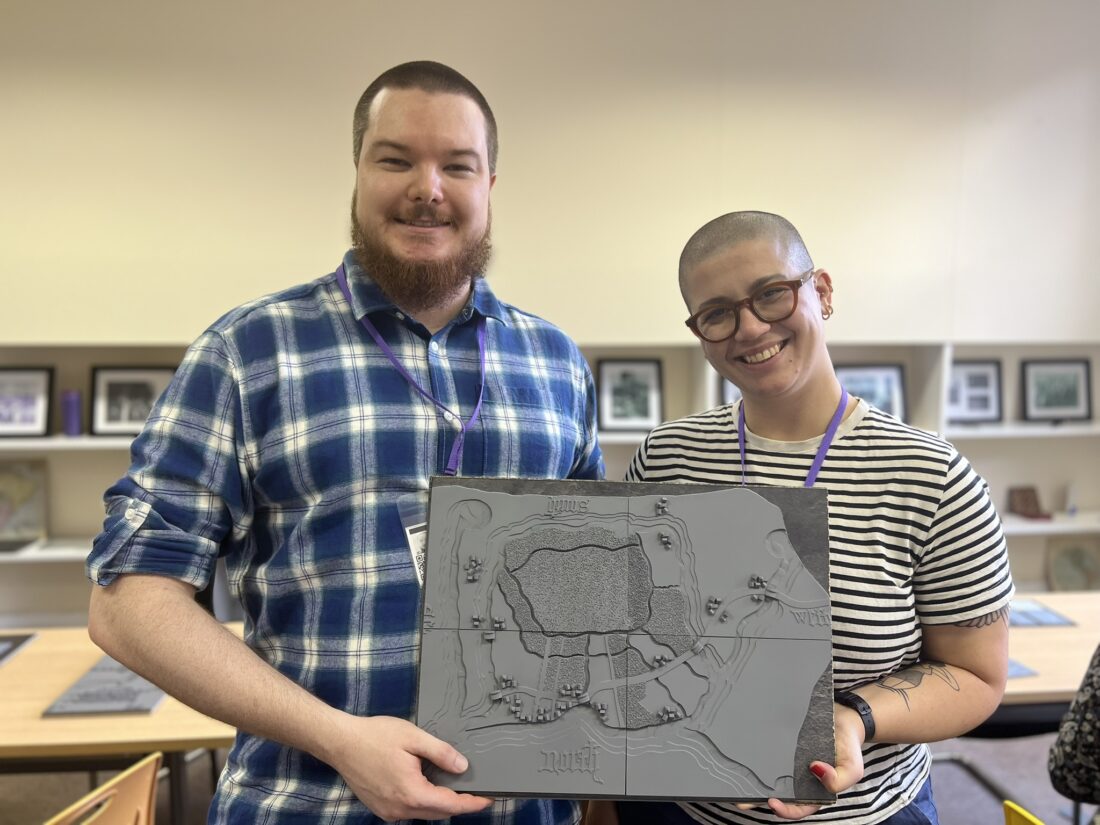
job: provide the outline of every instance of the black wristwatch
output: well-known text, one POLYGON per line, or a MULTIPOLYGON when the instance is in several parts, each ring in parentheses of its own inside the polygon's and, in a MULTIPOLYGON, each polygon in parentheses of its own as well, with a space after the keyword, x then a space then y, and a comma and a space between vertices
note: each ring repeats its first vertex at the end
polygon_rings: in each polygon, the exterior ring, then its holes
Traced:
POLYGON ((857 694, 847 691, 836 691, 834 695, 835 702, 853 709, 859 714, 865 729, 865 742, 869 742, 873 739, 876 728, 871 708, 867 702, 857 694))

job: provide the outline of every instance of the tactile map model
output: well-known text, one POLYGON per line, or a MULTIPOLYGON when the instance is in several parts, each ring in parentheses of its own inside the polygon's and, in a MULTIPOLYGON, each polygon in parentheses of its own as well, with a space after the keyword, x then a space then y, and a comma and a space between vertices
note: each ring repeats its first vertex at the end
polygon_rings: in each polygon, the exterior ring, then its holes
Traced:
POLYGON ((471 763, 460 777, 433 770, 431 780, 458 790, 497 796, 529 796, 761 800, 769 797, 823 803, 834 799, 807 770, 814 758, 834 763, 826 494, 823 490, 571 481, 435 478, 431 484, 424 591, 417 724, 454 745, 471 763))

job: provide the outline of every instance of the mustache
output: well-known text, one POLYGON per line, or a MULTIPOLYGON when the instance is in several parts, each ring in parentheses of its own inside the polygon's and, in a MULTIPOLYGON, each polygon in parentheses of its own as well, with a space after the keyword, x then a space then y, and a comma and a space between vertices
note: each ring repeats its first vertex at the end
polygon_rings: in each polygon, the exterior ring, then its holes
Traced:
POLYGON ((430 204, 419 204, 399 214, 399 219, 406 222, 413 221, 427 221, 438 223, 452 224, 453 220, 449 218, 444 218, 440 216, 437 208, 430 204))

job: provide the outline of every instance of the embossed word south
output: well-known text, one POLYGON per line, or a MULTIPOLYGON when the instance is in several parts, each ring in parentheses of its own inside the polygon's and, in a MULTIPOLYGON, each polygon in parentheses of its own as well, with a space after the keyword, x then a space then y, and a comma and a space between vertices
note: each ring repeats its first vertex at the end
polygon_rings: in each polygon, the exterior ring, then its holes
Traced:
POLYGON ((574 499, 557 497, 557 498, 552 497, 547 499, 547 507, 546 514, 553 515, 567 513, 584 513, 588 511, 589 503, 588 499, 574 499))
POLYGON ((584 747, 573 751, 541 750, 542 764, 538 769, 539 772, 548 772, 556 774, 567 773, 588 773, 597 784, 603 784, 604 780, 597 775, 599 749, 591 739, 584 747))

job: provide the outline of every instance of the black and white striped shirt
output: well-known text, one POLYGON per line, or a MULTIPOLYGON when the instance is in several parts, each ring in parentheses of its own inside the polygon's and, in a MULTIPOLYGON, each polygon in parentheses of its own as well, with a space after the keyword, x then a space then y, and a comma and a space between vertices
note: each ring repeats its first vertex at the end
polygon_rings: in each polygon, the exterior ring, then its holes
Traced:
MULTIPOLYGON (((1007 606, 1013 592, 1005 540, 986 485, 954 447, 937 436, 904 424, 862 400, 841 425, 814 485, 828 489, 831 597, 835 686, 839 689, 861 685, 917 661, 921 647, 921 625, 951 624, 982 616, 1007 606)), ((645 439, 626 473, 629 481, 741 483, 737 425, 737 403, 660 425, 645 439)), ((909 803, 929 774, 930 755, 926 745, 870 744, 864 748, 865 772, 862 781, 807 820, 865 825, 880 822, 909 803)), ((746 432, 745 482, 750 485, 802 486, 822 439, 780 443, 746 432)), ((695 803, 685 806, 693 817, 704 823, 767 823, 784 821, 763 809, 739 811, 731 804, 695 803)))

